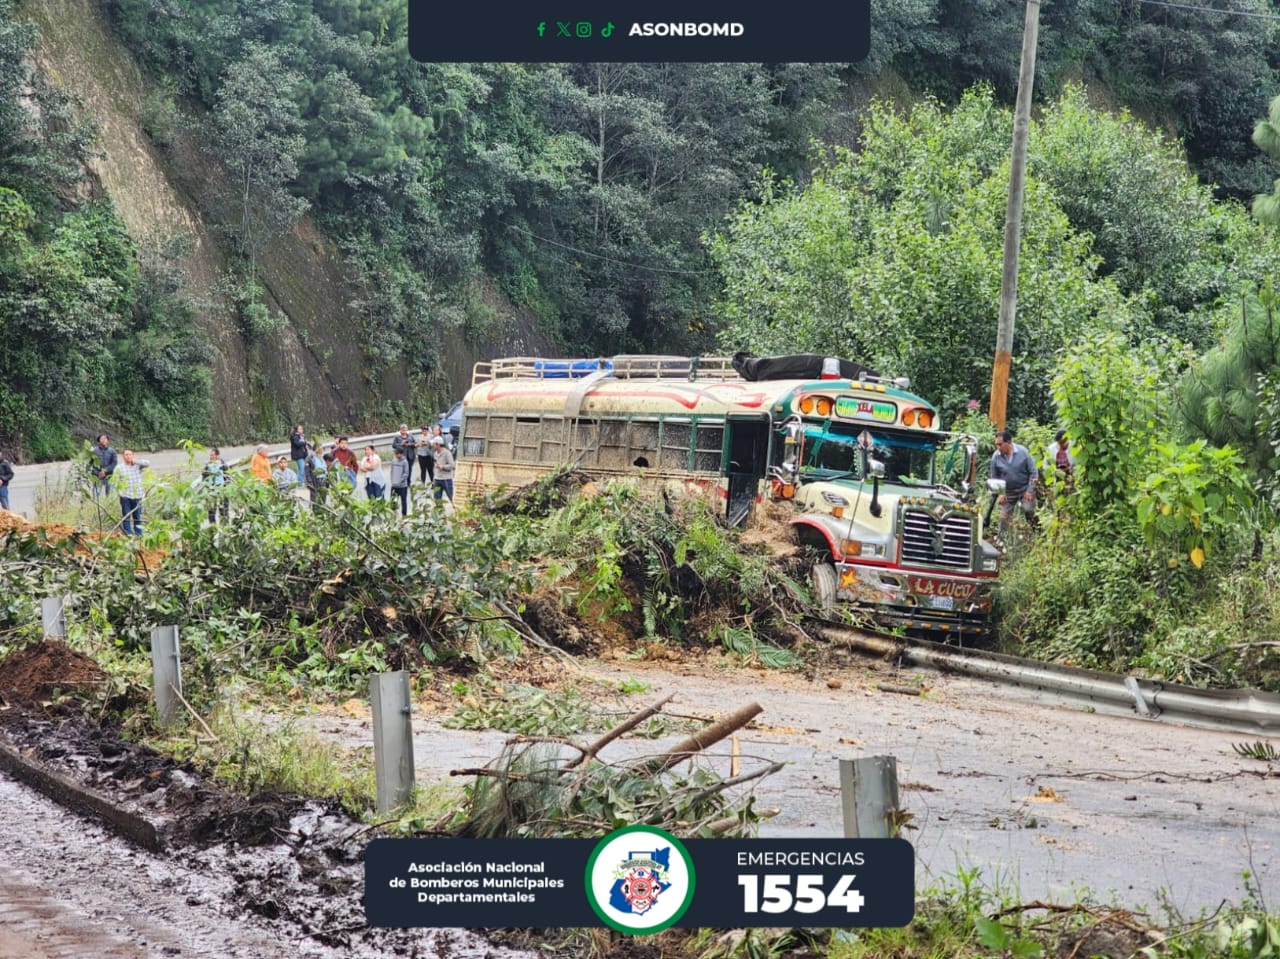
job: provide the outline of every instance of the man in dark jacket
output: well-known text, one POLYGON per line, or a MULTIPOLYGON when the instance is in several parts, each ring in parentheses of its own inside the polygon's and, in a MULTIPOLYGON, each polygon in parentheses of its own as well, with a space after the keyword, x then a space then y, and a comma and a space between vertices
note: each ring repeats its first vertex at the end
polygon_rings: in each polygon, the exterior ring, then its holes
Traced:
POLYGON ((303 425, 298 423, 290 437, 290 458, 297 472, 297 483, 302 485, 305 481, 305 467, 308 456, 308 448, 309 444, 305 436, 303 425))
POLYGON ((398 432, 392 439, 391 443, 393 454, 397 451, 403 451, 405 459, 411 466, 415 455, 414 448, 415 442, 413 437, 409 434, 407 424, 401 423, 398 432))
POLYGON ((94 494, 109 493, 111 479, 117 467, 118 459, 116 451, 110 446, 109 438, 105 433, 98 436, 96 446, 91 450, 89 469, 97 481, 94 485, 94 494))
POLYGON ((14 471, 12 465, 5 456, 4 452, 0 450, 0 507, 7 511, 10 509, 9 492, 9 487, 14 477, 14 471))

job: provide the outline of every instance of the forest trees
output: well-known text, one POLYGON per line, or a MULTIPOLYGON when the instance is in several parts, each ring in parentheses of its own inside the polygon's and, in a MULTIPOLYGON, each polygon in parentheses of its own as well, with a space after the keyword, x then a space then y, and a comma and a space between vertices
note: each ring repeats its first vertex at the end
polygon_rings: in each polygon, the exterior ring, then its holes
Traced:
POLYGON ((255 42, 228 69, 220 87, 210 123, 211 139, 238 188, 237 246, 246 263, 250 282, 256 275, 256 263, 260 249, 270 236, 288 230, 307 209, 307 202, 291 193, 288 187, 298 174, 298 161, 307 143, 300 132, 301 123, 291 94, 302 78, 286 67, 276 50, 255 42))
MULTIPOLYGON (((923 392, 953 413, 988 390, 997 310, 1010 117, 981 89, 969 92, 951 112, 927 101, 901 117, 882 104, 871 109, 857 150, 824 158, 804 189, 766 178, 753 202, 743 204, 712 244, 714 259, 725 277, 723 345, 770 351, 784 348, 849 353, 886 371, 910 375, 923 392)), ((1048 383, 1058 349, 1091 331, 1112 330, 1134 341, 1163 341, 1207 350, 1218 336, 1217 303, 1277 259, 1277 247, 1232 204, 1218 204, 1189 172, 1176 148, 1126 115, 1114 116, 1089 108, 1080 90, 1068 88, 1031 129, 1010 408, 1016 418, 1049 419, 1048 383)))
POLYGON ((83 183, 94 139, 91 127, 75 121, 69 100, 49 87, 32 67, 33 29, 16 19, 10 0, 0 0, 0 342, 0 444, 22 456, 45 458, 67 456, 74 450, 73 427, 92 414, 96 421, 127 418, 135 436, 175 438, 196 431, 207 417, 208 401, 204 350, 185 304, 149 258, 141 266, 135 244, 108 200, 83 200, 83 183))

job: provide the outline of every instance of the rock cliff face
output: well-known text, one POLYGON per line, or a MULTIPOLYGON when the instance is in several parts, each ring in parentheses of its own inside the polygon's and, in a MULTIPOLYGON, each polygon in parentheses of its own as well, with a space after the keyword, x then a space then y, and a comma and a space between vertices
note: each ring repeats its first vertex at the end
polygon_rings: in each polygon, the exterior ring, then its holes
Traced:
POLYGON ((114 32, 104 11, 91 0, 27 0, 19 10, 39 28, 35 62, 51 83, 76 99, 83 116, 98 129, 100 154, 91 164, 92 187, 110 198, 140 250, 167 248, 177 237, 184 240, 180 266, 186 281, 182 294, 198 305, 198 321, 215 354, 212 372, 212 441, 258 437, 295 421, 319 428, 375 425, 378 412, 392 402, 419 408, 434 401, 443 407, 466 388, 474 360, 500 354, 546 350, 546 345, 507 303, 496 312, 505 319, 480 341, 454 335, 441 337, 438 366, 425 381, 406 368, 369 370, 361 350, 360 319, 351 304, 361 298, 350 268, 313 220, 304 217, 290 233, 271 241, 259 264, 268 307, 288 318, 281 331, 247 343, 224 287, 229 268, 220 224, 230 190, 224 172, 189 126, 174 124, 163 151, 146 134, 142 120, 153 88, 114 32), (435 395, 410 396, 414 380, 435 395))

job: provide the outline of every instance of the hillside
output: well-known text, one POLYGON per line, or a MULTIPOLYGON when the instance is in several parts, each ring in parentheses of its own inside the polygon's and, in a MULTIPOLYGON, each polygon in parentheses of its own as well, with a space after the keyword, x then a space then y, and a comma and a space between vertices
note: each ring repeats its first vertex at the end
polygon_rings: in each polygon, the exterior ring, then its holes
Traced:
MULTIPOLYGON (((413 396, 407 359, 372 373, 359 346, 363 322, 358 304, 368 296, 339 250, 314 219, 304 215, 290 230, 274 238, 260 259, 264 306, 285 320, 266 336, 246 338, 228 287, 234 252, 228 249, 226 225, 235 190, 193 120, 171 119, 163 125, 164 145, 159 147, 145 128, 161 91, 149 80, 114 31, 101 6, 89 0, 30 0, 20 10, 39 28, 33 63, 50 83, 73 98, 78 117, 92 124, 99 138, 82 189, 110 200, 143 259, 176 247, 181 296, 196 304, 195 317, 211 349, 209 438, 219 441, 260 436, 295 420, 337 428, 370 422, 391 404, 430 411, 458 393, 476 359, 509 349, 540 350, 544 341, 512 324, 495 323, 492 333, 475 344, 453 336, 425 381, 431 388, 425 395, 413 396)), ((495 313, 514 317, 514 311, 494 292, 495 313)), ((131 424, 117 427, 127 436, 131 424)))

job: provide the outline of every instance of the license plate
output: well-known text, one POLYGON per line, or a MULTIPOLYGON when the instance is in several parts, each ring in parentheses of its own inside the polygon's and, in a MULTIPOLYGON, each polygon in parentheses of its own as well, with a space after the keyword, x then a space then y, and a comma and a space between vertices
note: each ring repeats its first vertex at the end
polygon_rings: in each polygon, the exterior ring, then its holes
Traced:
POLYGON ((931 596, 929 599, 929 604, 931 608, 951 611, 954 607, 954 602, 953 597, 947 596, 931 596))

